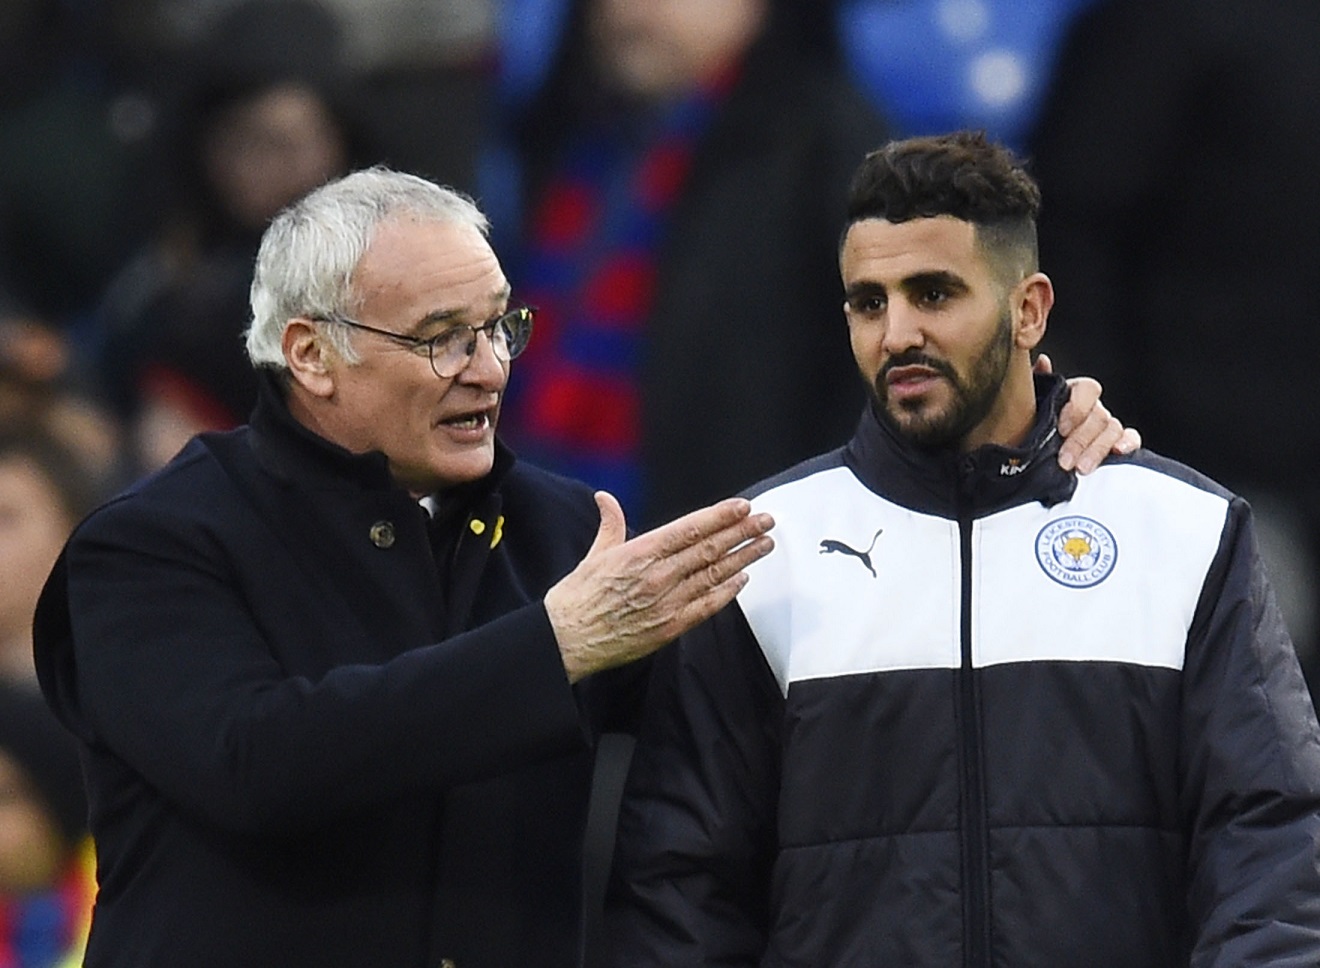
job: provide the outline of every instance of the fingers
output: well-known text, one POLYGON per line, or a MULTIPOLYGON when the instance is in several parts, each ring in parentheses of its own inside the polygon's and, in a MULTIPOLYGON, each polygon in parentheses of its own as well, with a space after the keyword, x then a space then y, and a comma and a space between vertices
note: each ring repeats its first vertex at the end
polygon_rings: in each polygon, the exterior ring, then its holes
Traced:
POLYGON ((1048 375, 1054 373, 1051 359, 1046 353, 1039 353, 1033 365, 1032 372, 1037 374, 1048 375))
POLYGON ((1092 414, 1098 405, 1107 419, 1108 411, 1099 404, 1102 388, 1099 382, 1089 377, 1077 377, 1067 380, 1070 392, 1068 401, 1060 411, 1058 425, 1060 433, 1066 438, 1071 438, 1074 432, 1083 421, 1092 414))
POLYGON ((1089 473, 1102 462, 1121 435, 1122 426, 1101 407, 1096 407, 1074 429, 1061 447, 1058 458, 1060 466, 1067 470, 1075 469, 1082 474, 1089 473))
POLYGON ((607 491, 596 491, 594 496, 601 518, 597 534, 587 555, 589 557, 622 544, 626 538, 626 520, 621 506, 615 497, 607 491))
POLYGON ((691 601, 675 615, 672 626, 675 630, 670 635, 670 639, 675 638, 713 616, 726 606, 732 602, 749 580, 745 572, 739 572, 723 582, 710 588, 707 592, 691 601))
POLYGON ((1076 468, 1077 472, 1084 475, 1092 472, 1111 454, 1130 454, 1140 447, 1141 437, 1135 429, 1126 428, 1099 405, 1082 423, 1065 442, 1059 453, 1059 463, 1066 470, 1076 468))
POLYGON ((731 578, 737 577, 745 568, 769 554, 774 549, 774 540, 769 536, 763 534, 744 542, 739 542, 732 550, 719 552, 708 560, 684 574, 680 581, 693 584, 698 595, 701 588, 713 588, 721 586, 731 578))
POLYGON ((739 545, 702 570, 691 574, 677 587, 678 596, 691 596, 691 600, 677 611, 665 630, 669 638, 677 637, 714 615, 733 600, 750 579, 745 568, 774 551, 774 541, 769 535, 763 534, 739 545))
POLYGON ((1077 469, 1080 474, 1090 473, 1101 462, 1118 436, 1106 442, 1097 443, 1101 436, 1110 432, 1110 414, 1100 401, 1102 388, 1099 382, 1088 376, 1068 379, 1069 399, 1059 413, 1058 428, 1065 439, 1058 456, 1058 462, 1064 470, 1077 469))
POLYGON ((653 567, 648 577, 656 594, 655 605, 669 613, 659 624, 658 630, 665 641, 683 634, 730 602, 749 580, 744 569, 772 552, 775 543, 769 535, 762 533, 746 538, 749 528, 769 527, 767 515, 748 518, 748 526, 722 531, 720 541, 705 542, 682 553, 670 562, 671 568, 653 567))
POLYGON ((548 590, 543 601, 570 680, 641 657, 686 631, 730 602, 747 581, 743 569, 771 552, 774 543, 767 533, 774 523, 770 515, 752 512, 748 501, 735 498, 693 513, 670 524, 627 541, 623 540, 623 515, 614 499, 602 491, 596 495, 602 522, 592 549, 576 568, 548 590))
POLYGON ((682 519, 674 524, 683 524, 683 528, 662 538, 668 553, 650 563, 657 577, 664 581, 681 581, 692 576, 712 575, 708 584, 719 584, 736 571, 768 553, 774 545, 766 536, 774 524, 773 518, 766 513, 750 514, 750 505, 735 508, 732 522, 711 531, 706 529, 728 518, 725 514, 706 517, 700 522, 686 522, 682 519))
POLYGON ((732 498, 687 514, 666 525, 657 528, 638 539, 639 543, 654 544, 656 554, 663 557, 678 554, 727 528, 747 519, 751 510, 750 502, 742 498, 732 498))
POLYGON ((683 576, 670 585, 656 598, 656 607, 668 613, 658 621, 655 629, 657 645, 672 640, 713 615, 733 600, 750 579, 745 571, 747 566, 769 554, 773 550, 774 542, 768 535, 762 535, 723 555, 708 565, 683 576))
POLYGON ((1132 453, 1141 446, 1141 436, 1134 428, 1125 428, 1119 420, 1111 415, 1100 399, 1102 388, 1099 382, 1089 377, 1069 379, 1070 398, 1059 414, 1058 429, 1065 439, 1058 456, 1060 466, 1067 470, 1076 469, 1079 474, 1090 474, 1111 454, 1124 455, 1132 453))

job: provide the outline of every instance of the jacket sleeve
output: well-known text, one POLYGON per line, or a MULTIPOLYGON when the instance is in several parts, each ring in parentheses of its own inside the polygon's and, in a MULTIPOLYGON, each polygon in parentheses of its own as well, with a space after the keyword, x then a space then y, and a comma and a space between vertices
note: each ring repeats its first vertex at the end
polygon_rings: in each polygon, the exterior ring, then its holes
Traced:
POLYGON ((1184 668, 1183 769, 1182 807, 1188 830, 1188 904, 1193 936, 1193 968, 1312 967, 1320 963, 1320 728, 1294 651, 1258 554, 1249 509, 1240 498, 1231 503, 1220 550, 1208 576, 1192 626, 1184 668))
POLYGON ((614 867, 605 911, 611 966, 749 966, 759 964, 767 943, 771 875, 776 849, 776 813, 783 697, 736 603, 662 653, 655 666, 647 706, 621 806, 614 867))
POLYGON ((224 554, 197 529, 160 511, 124 502, 94 516, 77 531, 43 592, 37 615, 38 662, 43 689, 64 723, 91 748, 94 760, 110 755, 180 808, 222 829, 262 834, 304 830, 406 796, 492 775, 584 748, 584 730, 543 606, 536 602, 441 643, 409 650, 388 661, 337 666, 316 679, 287 672, 273 653, 224 554))

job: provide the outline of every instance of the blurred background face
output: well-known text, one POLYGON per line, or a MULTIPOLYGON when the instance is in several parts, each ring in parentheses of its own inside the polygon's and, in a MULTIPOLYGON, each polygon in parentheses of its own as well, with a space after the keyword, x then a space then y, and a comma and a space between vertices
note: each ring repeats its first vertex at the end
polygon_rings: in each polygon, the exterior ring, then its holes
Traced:
POLYGON ((270 88, 221 112, 213 122, 203 144, 205 175, 230 216, 246 227, 258 230, 283 207, 342 171, 347 164, 348 147, 344 136, 326 103, 311 89, 291 84, 270 88))
POLYGON ((660 98, 686 91, 739 54, 757 37, 766 16, 766 0, 591 0, 590 30, 596 55, 607 81, 626 94, 647 99, 660 98))
POLYGON ((55 882, 59 874, 66 849, 57 828, 21 767, 6 753, 0 751, 0 894, 19 895, 47 889, 55 882))
POLYGON ((0 643, 15 643, 21 654, 0 654, 0 674, 18 674, 32 667, 31 644, 26 635, 40 590, 74 524, 58 497, 55 487, 32 461, 21 456, 0 457, 0 643))

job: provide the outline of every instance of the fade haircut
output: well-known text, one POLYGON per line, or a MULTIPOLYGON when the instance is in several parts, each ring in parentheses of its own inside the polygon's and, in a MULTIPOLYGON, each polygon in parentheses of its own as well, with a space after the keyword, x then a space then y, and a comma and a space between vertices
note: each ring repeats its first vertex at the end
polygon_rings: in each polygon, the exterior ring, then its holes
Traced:
MULTIPOLYGON (((265 231, 257 254, 250 294, 252 318, 245 335, 248 357, 254 366, 288 371, 281 343, 287 320, 301 316, 318 320, 355 315, 360 307, 352 286, 352 276, 380 224, 398 218, 468 225, 489 236, 489 221, 468 195, 409 174, 377 166, 353 173, 319 187, 278 214, 265 231)), ((338 353, 349 363, 357 362, 346 324, 325 321, 325 334, 338 353)))
POLYGON ((1004 286, 1012 286, 1038 268, 1037 218, 1041 202, 1040 188, 1025 169, 1024 163, 1005 147, 989 140, 982 131, 962 131, 893 141, 868 154, 853 177, 843 236, 856 221, 875 218, 897 223, 915 219, 948 215, 975 225, 977 244, 1004 286))

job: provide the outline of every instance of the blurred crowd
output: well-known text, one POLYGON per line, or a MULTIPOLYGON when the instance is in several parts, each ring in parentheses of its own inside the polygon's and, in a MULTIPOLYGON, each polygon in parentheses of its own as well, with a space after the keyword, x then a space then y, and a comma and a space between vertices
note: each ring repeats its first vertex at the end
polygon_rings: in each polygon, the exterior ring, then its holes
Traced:
POLYGON ((0 623, 0 711, 0 967, 49 965, 76 949, 86 878, 75 767, 60 759, 62 738, 31 698, 31 614, 36 594, 67 533, 93 504, 165 462, 191 434, 244 421, 255 389, 242 346, 251 263, 264 224, 285 204, 334 175, 372 163, 416 172, 471 193, 492 218, 495 245, 518 297, 538 307, 536 335, 507 397, 501 428, 519 454, 616 492, 638 527, 719 497, 844 439, 863 400, 847 346, 834 253, 849 173, 886 136, 980 127, 1025 153, 1043 186, 1042 263, 1060 295, 1045 347, 1061 370, 1099 377, 1108 406, 1158 451, 1185 460, 1247 496, 1259 512, 1267 560, 1313 688, 1317 685, 1320 408, 1307 400, 1320 345, 1320 91, 1320 5, 1307 0, 399 0, 6 0, 0 7, 0 623))

